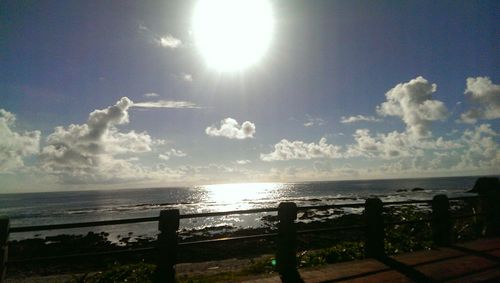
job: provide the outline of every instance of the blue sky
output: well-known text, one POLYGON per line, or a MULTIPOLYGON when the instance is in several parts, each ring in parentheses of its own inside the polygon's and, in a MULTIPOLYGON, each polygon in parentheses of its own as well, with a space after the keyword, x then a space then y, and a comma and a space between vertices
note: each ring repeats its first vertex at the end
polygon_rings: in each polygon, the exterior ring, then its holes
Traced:
POLYGON ((0 123, 0 192, 14 192, 98 188, 115 188, 259 181, 292 181, 497 174, 499 166, 500 71, 500 5, 498 1, 270 1, 274 17, 274 28, 270 45, 257 63, 240 71, 220 72, 206 65, 192 33, 192 18, 196 1, 3 1, 0 7, 0 123))

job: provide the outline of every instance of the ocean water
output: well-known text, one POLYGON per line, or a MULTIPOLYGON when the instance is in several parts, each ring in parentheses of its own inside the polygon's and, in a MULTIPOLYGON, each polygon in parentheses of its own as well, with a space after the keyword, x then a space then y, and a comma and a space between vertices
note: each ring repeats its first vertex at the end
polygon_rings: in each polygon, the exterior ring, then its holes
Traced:
MULTIPOLYGON (((0 194, 0 214, 10 217, 12 227, 36 225, 80 222, 158 216, 161 209, 177 208, 183 214, 268 207, 276 207, 281 201, 294 201, 299 206, 363 202, 366 198, 376 196, 385 201, 394 201, 414 199, 430 199, 437 194, 445 194, 450 197, 469 195, 466 191, 472 188, 478 177, 448 177, 444 178, 372 180, 289 183, 255 183, 212 185, 181 188, 155 188, 37 193, 9 194, 0 194), (425 189, 422 191, 411 191, 416 187, 425 189)), ((56 230, 44 232, 22 233, 11 234, 11 239, 20 239, 61 234, 78 234, 90 231, 99 232, 104 231, 109 233, 112 241, 131 233, 136 236, 154 236, 157 232, 157 222, 108 226, 65 230, 56 230)), ((261 219, 264 214, 252 214, 181 220, 181 229, 202 229, 206 227, 220 227, 224 229, 233 229, 263 226, 261 219)), ((345 213, 361 213, 355 209, 346 210, 345 213)))

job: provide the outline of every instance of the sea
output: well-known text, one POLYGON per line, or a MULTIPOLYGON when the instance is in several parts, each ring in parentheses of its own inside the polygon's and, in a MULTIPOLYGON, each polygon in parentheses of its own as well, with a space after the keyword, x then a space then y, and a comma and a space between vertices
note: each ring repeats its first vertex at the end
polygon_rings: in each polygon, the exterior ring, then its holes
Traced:
MULTIPOLYGON (((445 194, 450 197, 474 195, 466 192, 471 189, 478 177, 454 177, 403 179, 334 181, 287 183, 254 183, 220 184, 186 187, 152 188, 108 190, 71 191, 36 193, 0 194, 0 215, 9 216, 12 227, 83 222, 158 216, 161 210, 170 209, 179 209, 181 214, 228 211, 260 208, 277 207, 280 202, 293 201, 299 206, 352 203, 363 202, 370 197, 378 197, 385 201, 422 200, 429 199, 438 194, 445 194)), ((147 223, 118 225, 37 232, 12 233, 10 239, 20 240, 29 238, 50 236, 62 234, 85 234, 89 232, 105 232, 109 234, 108 238, 114 243, 126 235, 130 237, 154 237, 157 233, 157 222, 147 223)), ((181 219, 180 229, 184 231, 198 231, 208 227, 219 227, 223 230, 260 227, 264 225, 262 218, 266 213, 258 214, 230 215, 219 217, 181 219)), ((347 207, 343 213, 362 213, 359 209, 347 207)))

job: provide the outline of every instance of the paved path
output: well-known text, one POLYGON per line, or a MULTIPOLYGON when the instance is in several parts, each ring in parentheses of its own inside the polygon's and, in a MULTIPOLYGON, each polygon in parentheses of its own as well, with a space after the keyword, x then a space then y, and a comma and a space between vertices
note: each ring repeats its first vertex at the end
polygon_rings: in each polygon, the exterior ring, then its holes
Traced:
MULTIPOLYGON (((299 271, 302 278, 305 282, 500 282, 500 238, 480 240, 447 248, 440 248, 435 250, 410 253, 378 260, 370 259, 335 264, 314 268, 303 269, 299 271)), ((278 276, 272 276, 245 282, 250 283, 277 283, 282 282, 278 276)))

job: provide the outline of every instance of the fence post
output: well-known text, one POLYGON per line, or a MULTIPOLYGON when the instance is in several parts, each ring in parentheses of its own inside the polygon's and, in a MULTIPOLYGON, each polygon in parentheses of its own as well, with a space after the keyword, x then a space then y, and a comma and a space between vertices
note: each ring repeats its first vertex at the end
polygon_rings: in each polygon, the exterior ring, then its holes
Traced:
POLYGON ((478 221, 479 227, 482 224, 486 224, 482 228, 481 234, 488 236, 496 236, 500 235, 500 208, 499 204, 500 200, 500 182, 499 178, 495 177, 481 177, 477 179, 473 189, 468 192, 478 193, 479 203, 479 211, 485 214, 484 221, 478 221))
POLYGON ((3 283, 5 279, 6 269, 6 264, 8 256, 8 249, 9 227, 9 218, 4 216, 0 216, 0 283, 3 283))
POLYGON ((383 205, 382 201, 378 198, 370 198, 366 200, 365 205, 364 216, 366 225, 365 244, 365 257, 379 258, 385 256, 384 235, 384 223, 382 215, 383 209, 383 205))
POLYGON ((440 246, 447 246, 453 244, 453 232, 452 234, 453 225, 449 208, 450 208, 449 200, 446 195, 435 195, 432 201, 432 220, 431 225, 434 244, 440 246))
POLYGON ((160 211, 159 222, 159 233, 157 242, 158 252, 158 258, 155 273, 155 282, 176 282, 175 275, 175 270, 174 266, 177 260, 177 232, 179 225, 180 214, 178 209, 173 209, 171 210, 164 210, 160 211))
POLYGON ((297 270, 296 248, 297 246, 296 239, 296 228, 295 221, 297 217, 297 207, 295 203, 291 202, 281 202, 278 207, 278 216, 279 220, 278 227, 277 252, 276 258, 278 271, 281 277, 283 282, 300 282, 296 279, 300 277, 297 270))
POLYGON ((486 200, 483 201, 486 203, 485 214, 486 212, 486 227, 485 236, 500 236, 500 190, 496 191, 491 191, 486 194, 486 200))

